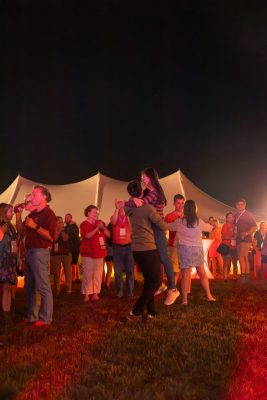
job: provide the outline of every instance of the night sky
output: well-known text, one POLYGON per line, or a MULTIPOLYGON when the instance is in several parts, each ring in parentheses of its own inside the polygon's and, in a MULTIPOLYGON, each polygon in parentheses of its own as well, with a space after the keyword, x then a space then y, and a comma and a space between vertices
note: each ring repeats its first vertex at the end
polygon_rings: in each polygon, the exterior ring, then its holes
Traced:
POLYGON ((143 167, 155 166, 162 178, 180 168, 185 175, 204 191, 231 206, 239 196, 247 198, 249 210, 261 210, 267 215, 266 153, 267 143, 267 1, 142 1, 50 1, 0 1, 1 61, 0 127, 1 131, 0 177, 0 193, 4 190, 18 174, 33 180, 50 184, 63 184, 85 179, 100 171, 104 174, 117 179, 128 180, 138 177, 143 167))

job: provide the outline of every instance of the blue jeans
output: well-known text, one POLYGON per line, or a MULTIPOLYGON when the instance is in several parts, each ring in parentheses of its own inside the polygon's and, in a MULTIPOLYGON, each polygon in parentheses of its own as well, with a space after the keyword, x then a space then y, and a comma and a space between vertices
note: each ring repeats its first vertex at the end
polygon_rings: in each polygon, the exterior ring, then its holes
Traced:
POLYGON ((167 240, 164 232, 155 225, 153 224, 152 226, 153 228, 155 240, 160 258, 162 264, 163 264, 166 275, 167 276, 168 284, 169 289, 175 289, 176 287, 174 277, 174 272, 172 263, 167 250, 167 240))
POLYGON ((119 297, 123 297, 123 275, 124 269, 126 274, 126 281, 127 295, 132 297, 134 286, 134 262, 133 255, 131 249, 131 245, 123 246, 113 244, 113 257, 115 276, 115 285, 117 290, 117 294, 119 297))
POLYGON ((29 321, 33 322, 39 319, 40 320, 46 323, 50 323, 52 321, 53 307, 53 297, 49 277, 49 267, 50 253, 48 249, 40 248, 26 248, 25 265, 25 289, 26 295, 27 317, 29 321), (37 292, 41 295, 41 302, 39 312, 38 314, 37 292))

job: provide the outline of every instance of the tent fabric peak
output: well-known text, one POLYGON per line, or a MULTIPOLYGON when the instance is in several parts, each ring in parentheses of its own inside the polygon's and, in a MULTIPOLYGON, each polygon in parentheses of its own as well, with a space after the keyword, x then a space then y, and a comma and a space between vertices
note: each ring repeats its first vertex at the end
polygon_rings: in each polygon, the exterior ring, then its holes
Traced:
MULTIPOLYGON (((52 195, 51 207, 57 215, 63 216, 67 213, 71 213, 75 221, 79 223, 85 218, 83 212, 88 205, 93 204, 99 208, 100 212, 100 218, 107 223, 110 221, 110 216, 113 214, 115 206, 114 202, 115 198, 124 200, 128 199, 127 187, 128 183, 127 181, 118 180, 107 176, 98 171, 97 174, 78 182, 60 185, 45 184, 27 179, 19 174, 6 190, 0 196, 0 202, 14 204, 22 202, 25 194, 30 193, 34 185, 40 184, 46 186, 52 195)), ((197 187, 178 169, 173 173, 160 179, 161 184, 165 193, 167 200, 167 205, 165 209, 165 214, 173 210, 173 198, 175 194, 180 193, 187 199, 192 199, 196 201, 200 217, 205 220, 212 216, 219 219, 220 221, 224 221, 226 212, 230 211, 235 212, 233 208, 212 197, 197 187)))

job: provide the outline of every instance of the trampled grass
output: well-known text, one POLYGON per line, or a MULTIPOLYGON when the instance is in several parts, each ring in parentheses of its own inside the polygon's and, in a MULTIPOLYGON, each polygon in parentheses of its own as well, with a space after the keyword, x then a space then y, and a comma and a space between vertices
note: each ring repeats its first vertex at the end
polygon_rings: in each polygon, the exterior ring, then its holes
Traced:
POLYGON ((185 308, 181 306, 179 298, 174 305, 167 307, 163 305, 163 297, 157 298, 158 316, 153 320, 141 324, 124 323, 120 321, 131 309, 134 299, 116 299, 114 290, 103 290, 101 300, 95 305, 84 304, 77 285, 72 296, 63 295, 55 301, 54 323, 49 327, 32 329, 14 324, 23 317, 24 305, 23 290, 19 290, 15 299, 13 321, 0 327, 0 399, 7 399, 126 399, 175 399, 188 400, 209 399, 236 400, 267 399, 266 384, 267 363, 266 353, 267 343, 266 312, 267 284, 254 282, 243 285, 233 282, 215 281, 211 283, 217 302, 213 303, 206 302, 199 281, 194 281, 189 306, 185 308))

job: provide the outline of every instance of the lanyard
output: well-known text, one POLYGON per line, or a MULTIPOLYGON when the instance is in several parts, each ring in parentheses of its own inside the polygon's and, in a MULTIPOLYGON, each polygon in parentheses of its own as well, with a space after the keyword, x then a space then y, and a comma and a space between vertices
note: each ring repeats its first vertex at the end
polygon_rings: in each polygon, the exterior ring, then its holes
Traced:
POLYGON ((244 209, 241 213, 236 219, 235 223, 237 224, 237 222, 238 222, 240 218, 243 214, 245 211, 244 209))

